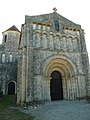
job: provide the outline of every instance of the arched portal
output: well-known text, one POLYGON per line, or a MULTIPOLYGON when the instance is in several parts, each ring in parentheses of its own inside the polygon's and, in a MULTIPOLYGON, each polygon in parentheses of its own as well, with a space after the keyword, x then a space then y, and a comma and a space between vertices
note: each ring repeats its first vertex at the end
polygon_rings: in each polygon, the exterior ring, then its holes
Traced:
POLYGON ((8 87, 8 95, 14 95, 15 93, 15 83, 13 82, 9 82, 8 87))
POLYGON ((44 91, 45 95, 44 93, 45 98, 43 99, 54 100, 60 100, 64 99, 69 100, 75 100, 79 95, 78 83, 77 74, 77 69, 73 62, 68 58, 65 56, 59 56, 55 55, 57 56, 53 56, 48 59, 47 60, 44 64, 45 81, 45 87, 44 89, 45 93, 44 91), (56 78, 60 85, 62 86, 58 86, 57 93, 57 98, 52 98, 55 97, 54 93, 55 92, 51 92, 53 88, 53 91, 54 91, 55 88, 52 86, 51 85, 51 84, 55 85, 53 84, 57 84, 58 83, 54 83, 56 78), (57 76, 55 79, 56 73, 59 79, 57 79, 57 76), (53 83, 51 81, 53 77, 54 81, 53 79, 53 83), (60 82, 59 80, 61 80, 61 84, 60 82), (59 91, 61 93, 59 94, 59 91), (60 95, 61 95, 62 96, 58 96, 60 95))
POLYGON ((63 95, 62 84, 62 78, 60 72, 56 71, 53 71, 51 74, 50 87, 50 91, 51 99, 52 101, 61 100, 63 99, 63 95))

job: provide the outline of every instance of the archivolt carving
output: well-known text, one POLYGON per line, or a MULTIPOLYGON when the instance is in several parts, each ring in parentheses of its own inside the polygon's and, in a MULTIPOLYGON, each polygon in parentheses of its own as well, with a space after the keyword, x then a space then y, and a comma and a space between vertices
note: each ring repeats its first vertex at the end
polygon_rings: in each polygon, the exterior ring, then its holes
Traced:
POLYGON ((43 73, 46 74, 47 74, 50 67, 51 69, 54 65, 54 69, 55 67, 58 68, 55 66, 59 66, 59 68, 61 68, 65 71, 69 71, 69 72, 71 75, 76 74, 77 74, 77 69, 73 62, 67 57, 62 55, 56 55, 52 56, 46 60, 44 64, 43 65, 43 73), (64 70, 64 68, 65 68, 65 69, 64 70))
POLYGON ((53 55, 55 56, 52 56, 46 60, 43 66, 44 70, 43 68, 43 73, 45 77, 44 76, 46 87, 47 85, 47 89, 46 89, 48 96, 49 94, 48 98, 50 99, 51 98, 50 95, 50 84, 51 74, 53 71, 57 71, 60 72, 62 77, 63 91, 64 98, 68 99, 69 100, 75 99, 75 95, 77 94, 77 90, 75 89, 78 89, 74 86, 77 86, 77 81, 75 79, 75 77, 74 77, 77 72, 77 69, 73 62, 68 58, 66 56, 60 55, 61 56, 57 55, 53 55))

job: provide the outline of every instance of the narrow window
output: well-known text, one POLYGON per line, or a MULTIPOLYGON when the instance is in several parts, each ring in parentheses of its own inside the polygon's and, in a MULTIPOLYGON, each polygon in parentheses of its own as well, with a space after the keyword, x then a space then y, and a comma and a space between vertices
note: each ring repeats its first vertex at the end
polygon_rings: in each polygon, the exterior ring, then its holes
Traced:
POLYGON ((4 64, 5 60, 5 54, 2 54, 2 61, 4 64))
POLYGON ((12 62, 13 55, 12 57, 11 53, 9 57, 10 57, 10 62, 12 62))
POLYGON ((59 21, 57 20, 54 21, 55 30, 58 32, 59 30, 59 21))
POLYGON ((4 40, 6 43, 7 39, 7 35, 5 35, 5 40, 4 40))

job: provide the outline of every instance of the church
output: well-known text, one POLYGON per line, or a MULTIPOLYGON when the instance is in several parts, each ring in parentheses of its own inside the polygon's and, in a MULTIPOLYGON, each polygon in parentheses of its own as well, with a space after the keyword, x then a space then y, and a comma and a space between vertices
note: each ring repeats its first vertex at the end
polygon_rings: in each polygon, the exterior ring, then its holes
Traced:
POLYGON ((25 16, 25 22, 21 27, 21 31, 20 31, 14 26, 3 32, 3 42, 0 48, 1 59, 0 66, 0 75, 1 91, 3 91, 3 94, 16 94, 17 96, 17 104, 22 104, 26 102, 28 103, 32 101, 38 100, 42 101, 44 100, 48 101, 65 100, 71 100, 86 99, 86 97, 90 97, 90 88, 89 67, 88 52, 87 52, 85 39, 84 34, 84 30, 80 27, 82 26, 71 21, 57 13, 57 9, 55 8, 54 8, 52 13, 45 14, 34 16, 25 16))

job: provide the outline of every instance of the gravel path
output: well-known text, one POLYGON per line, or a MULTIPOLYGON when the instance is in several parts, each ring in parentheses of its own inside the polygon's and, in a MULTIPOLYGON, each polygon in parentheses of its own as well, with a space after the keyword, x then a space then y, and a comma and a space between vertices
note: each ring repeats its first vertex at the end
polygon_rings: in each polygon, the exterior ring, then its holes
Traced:
POLYGON ((23 111, 29 114, 32 113, 30 114, 35 115, 35 119, 33 120, 90 120, 90 104, 89 104, 85 101, 73 101, 75 102, 69 101, 56 101, 52 102, 48 102, 44 104, 46 105, 40 105, 39 107, 32 109, 29 107, 28 110, 25 110, 23 111))

